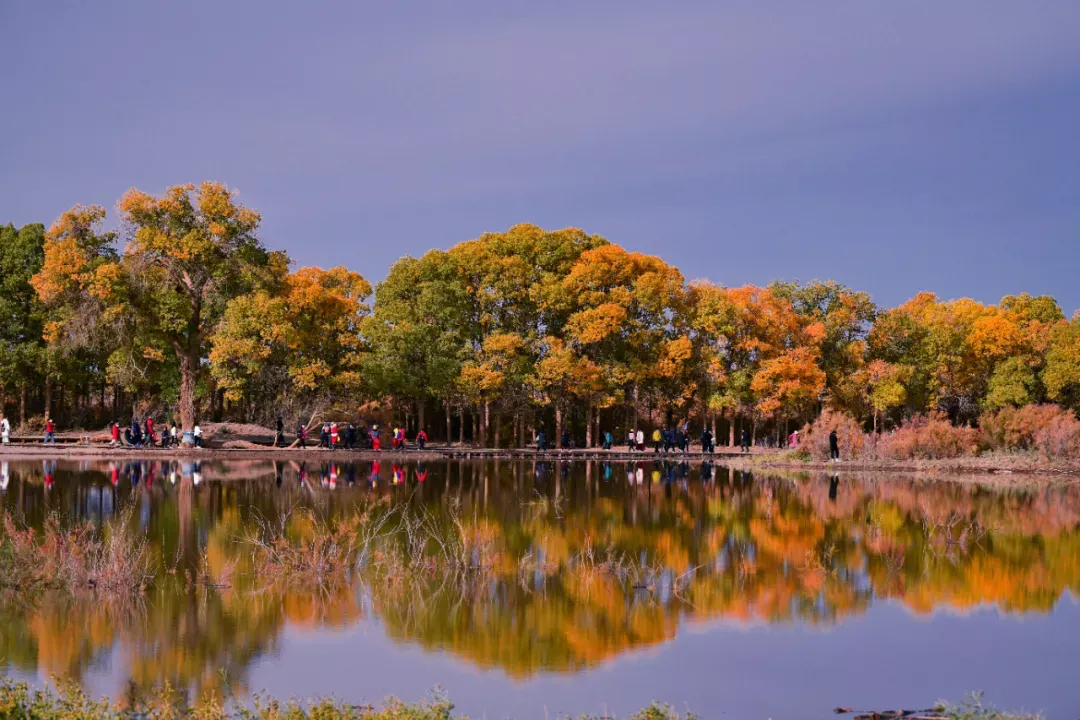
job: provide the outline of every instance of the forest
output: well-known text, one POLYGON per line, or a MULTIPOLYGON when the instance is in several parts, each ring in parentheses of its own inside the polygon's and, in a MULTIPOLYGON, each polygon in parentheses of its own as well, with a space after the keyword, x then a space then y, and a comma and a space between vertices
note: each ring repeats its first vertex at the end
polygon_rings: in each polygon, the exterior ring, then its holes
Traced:
POLYGON ((293 269, 287 254, 266 248, 259 238, 260 215, 222 183, 174 186, 158 197, 132 188, 118 201, 114 218, 101 206, 76 205, 51 223, 0 227, 0 390, 5 415, 22 428, 39 428, 48 412, 64 428, 97 426, 151 413, 173 417, 189 430, 198 419, 264 423, 283 417, 289 427, 326 418, 403 423, 432 437, 499 447, 527 444, 541 426, 558 438, 566 427, 578 443, 593 447, 602 432, 679 423, 712 428, 721 444, 748 427, 756 439, 776 439, 829 411, 853 420, 873 434, 921 416, 961 426, 978 425, 984 413, 1053 403, 1074 415, 1080 407, 1080 314, 1068 319, 1052 296, 1008 295, 996 305, 921 293, 896 308, 877 307, 869 294, 830 280, 727 287, 702 279, 688 281, 677 267, 575 228, 550 231, 526 223, 394 263, 376 286, 348 267, 293 269))

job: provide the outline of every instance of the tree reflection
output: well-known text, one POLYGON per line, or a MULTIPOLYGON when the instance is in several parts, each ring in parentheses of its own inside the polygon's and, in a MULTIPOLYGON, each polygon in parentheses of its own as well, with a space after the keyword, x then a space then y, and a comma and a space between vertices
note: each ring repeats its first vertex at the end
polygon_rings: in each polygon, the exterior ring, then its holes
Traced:
MULTIPOLYGON (((610 660, 629 650, 669 641, 684 622, 792 623, 831 624, 865 612, 877 598, 900 602, 916 613, 994 605, 1006 612, 1048 612, 1067 590, 1080 595, 1080 490, 1075 486, 1002 489, 883 476, 809 474, 759 477, 710 466, 703 470, 665 462, 622 465, 427 463, 422 469, 402 464, 390 475, 367 463, 321 467, 258 463, 186 465, 140 462, 57 468, 48 487, 41 464, 12 463, 2 506, 39 524, 52 511, 101 522, 127 503, 138 504, 128 531, 147 535, 157 561, 156 581, 138 612, 118 613, 90 600, 48 597, 31 603, 8 593, 0 617, 0 658, 18 669, 80 678, 116 648, 122 648, 134 686, 146 688, 165 682, 202 693, 244 690, 246 671, 257 658, 273 651, 284 627, 346 627, 373 616, 393 639, 453 653, 471 662, 522 677, 542 671, 570 672, 610 660), (374 493, 446 521, 451 507, 458 508, 466 531, 484 539, 485 571, 480 581, 450 581, 432 573, 392 579, 365 571, 332 588, 271 587, 258 583, 243 539, 259 519, 280 519, 298 505, 325 517, 348 515, 374 493)), ((293 521, 290 533, 313 531, 293 521)))

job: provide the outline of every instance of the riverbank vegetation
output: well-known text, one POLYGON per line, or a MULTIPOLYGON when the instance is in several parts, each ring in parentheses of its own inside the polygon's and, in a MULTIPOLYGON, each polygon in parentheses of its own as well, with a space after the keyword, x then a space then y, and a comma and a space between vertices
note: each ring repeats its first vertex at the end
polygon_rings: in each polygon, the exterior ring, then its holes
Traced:
POLYGON ((40 530, 32 527, 5 510, 0 518, 0 593, 6 598, 27 600, 48 592, 59 592, 72 596, 93 596, 124 605, 141 597, 153 577, 145 539, 126 531, 131 514, 130 509, 98 528, 88 521, 67 521, 55 513, 49 514, 40 530))
POLYGON ((848 415, 827 409, 804 428, 797 456, 822 462, 830 457, 830 434, 835 432, 841 459, 873 464, 884 464, 915 460, 949 460, 986 455, 1028 456, 1033 461, 1032 468, 1052 464, 1063 467, 1073 467, 1073 461, 1080 459, 1080 421, 1072 411, 1050 404, 1005 408, 980 414, 977 426, 955 425, 942 413, 916 414, 903 420, 897 428, 884 433, 866 432, 858 420, 848 415))
MULTIPOLYGON (((1051 296, 1010 295, 995 305, 922 293, 896 308, 877 308, 868 295, 833 281, 732 287, 686 278, 677 268, 577 229, 549 231, 525 224, 396 262, 377 286, 345 267, 290 269, 288 258, 258 241, 259 215, 222 184, 177 186, 156 197, 134 189, 119 200, 115 224, 101 207, 76 205, 52 224, 0 228, 0 313, 8 320, 0 331, 0 392, 5 413, 26 428, 38 428, 47 412, 66 425, 90 426, 150 413, 170 416, 189 429, 196 418, 270 423, 281 415, 291 428, 313 419, 344 418, 427 429, 429 436, 497 447, 528 444, 540 427, 557 443, 565 429, 577 445, 594 446, 606 430, 621 442, 627 429, 683 423, 710 428, 720 443, 735 444, 744 430, 757 441, 781 442, 790 430, 815 421, 826 411, 850 417, 872 452, 887 455, 951 453, 985 442, 1009 442, 995 429, 974 440, 962 428, 985 425, 989 413, 1051 404, 1074 417, 1080 406, 1080 316, 1068 319, 1051 296), (895 430, 890 440, 872 440, 882 430, 895 430)), ((1041 451, 1075 450, 1072 436, 1048 434, 1022 441, 1041 451)))
MULTIPOLYGON (((93 700, 76 684, 62 681, 56 690, 35 688, 26 683, 0 677, 0 716, 13 720, 125 720, 129 718, 144 718, 148 720, 329 720, 466 720, 467 716, 454 713, 454 704, 437 692, 432 700, 408 703, 390 697, 378 705, 356 705, 333 698, 326 698, 301 702, 297 700, 282 701, 258 696, 250 703, 235 702, 226 707, 218 698, 210 697, 194 701, 166 686, 147 698, 133 698, 120 702, 104 699, 93 700)), ((628 716, 628 720, 695 720, 696 714, 680 712, 668 705, 654 703, 644 709, 628 716)), ((590 720, 594 716, 580 715, 581 720, 590 720)))
MULTIPOLYGON (((437 692, 432 699, 411 704, 390 697, 378 705, 355 705, 331 697, 301 702, 294 699, 284 702, 257 695, 251 703, 235 702, 227 708, 216 698, 212 697, 189 701, 187 697, 167 686, 144 698, 129 698, 119 702, 106 699, 92 699, 76 683, 60 682, 57 688, 36 688, 9 678, 0 678, 0 716, 14 720, 124 720, 128 718, 145 718, 149 720, 346 720, 467 720, 467 716, 455 713, 453 703, 437 692)), ((944 703, 925 711, 871 712, 856 715, 856 720, 864 720, 907 717, 911 720, 1038 720, 1039 715, 1010 713, 984 705, 977 695, 974 700, 955 705, 944 703)), ((695 720, 699 716, 691 711, 679 711, 669 705, 656 702, 628 716, 626 720, 695 720)), ((617 716, 580 714, 578 720, 616 720, 617 716)))

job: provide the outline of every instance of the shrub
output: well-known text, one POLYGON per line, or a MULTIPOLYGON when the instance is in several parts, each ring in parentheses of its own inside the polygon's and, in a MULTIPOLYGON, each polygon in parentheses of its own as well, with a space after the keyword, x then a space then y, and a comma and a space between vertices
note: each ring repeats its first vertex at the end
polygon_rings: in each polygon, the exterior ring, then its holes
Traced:
POLYGON ((72 594, 87 591, 116 598, 142 596, 151 577, 149 556, 144 538, 131 536, 123 530, 131 516, 132 506, 107 523, 100 532, 88 520, 65 524, 57 514, 49 514, 40 532, 30 528, 22 519, 5 512, 0 516, 0 590, 17 592, 26 597, 32 597, 44 590, 58 589, 72 594))
POLYGON ((827 460, 829 456, 829 436, 832 431, 836 431, 841 458, 847 460, 863 457, 872 454, 873 442, 864 432, 860 422, 847 414, 826 408, 813 423, 804 427, 802 433, 804 437, 800 445, 800 450, 807 449, 814 460, 827 460))
POLYGON ((897 429, 882 436, 877 443, 877 452, 880 457, 897 460, 926 459, 944 459, 977 454, 979 433, 975 429, 964 426, 958 427, 951 424, 947 417, 940 413, 932 413, 928 415, 918 414, 907 420, 897 429))
POLYGON ((1004 408, 996 412, 983 414, 980 420, 984 445, 990 449, 1007 451, 1024 450, 1036 451, 1048 457, 1080 457, 1080 422, 1071 411, 1052 404, 1004 408))

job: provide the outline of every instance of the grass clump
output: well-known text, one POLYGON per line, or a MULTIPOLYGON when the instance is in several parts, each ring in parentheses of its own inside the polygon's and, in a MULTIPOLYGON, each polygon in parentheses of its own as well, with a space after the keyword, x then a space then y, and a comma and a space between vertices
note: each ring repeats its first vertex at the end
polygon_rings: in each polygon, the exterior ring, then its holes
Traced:
POLYGON ((948 720, 1041 720, 1041 714, 1016 714, 1000 710, 991 705, 983 703, 982 694, 977 692, 972 694, 964 701, 958 704, 953 704, 945 702, 939 703, 942 717, 948 720))
POLYGON ((40 532, 30 527, 23 520, 5 512, 0 520, 3 530, 0 539, 0 589, 7 595, 28 598, 45 591, 59 591, 74 595, 90 592, 114 598, 142 596, 152 577, 150 559, 145 539, 134 537, 124 531, 130 509, 99 529, 88 522, 65 523, 58 514, 50 514, 40 532))
MULTIPOLYGON (((212 698, 190 704, 184 695, 167 686, 145 700, 129 701, 123 704, 106 699, 92 700, 73 682, 59 682, 56 689, 38 689, 9 678, 0 678, 0 717, 10 720, 149 720, 466 720, 466 716, 454 715, 454 704, 438 690, 430 700, 407 704, 395 698, 386 699, 380 706, 350 704, 333 698, 324 698, 304 703, 294 700, 282 702, 257 696, 252 704, 234 703, 227 708, 218 700, 212 698)), ((630 716, 629 720, 697 720, 692 713, 680 714, 668 705, 654 704, 630 716)), ((610 720, 614 719, 583 715, 580 720, 610 720)))

